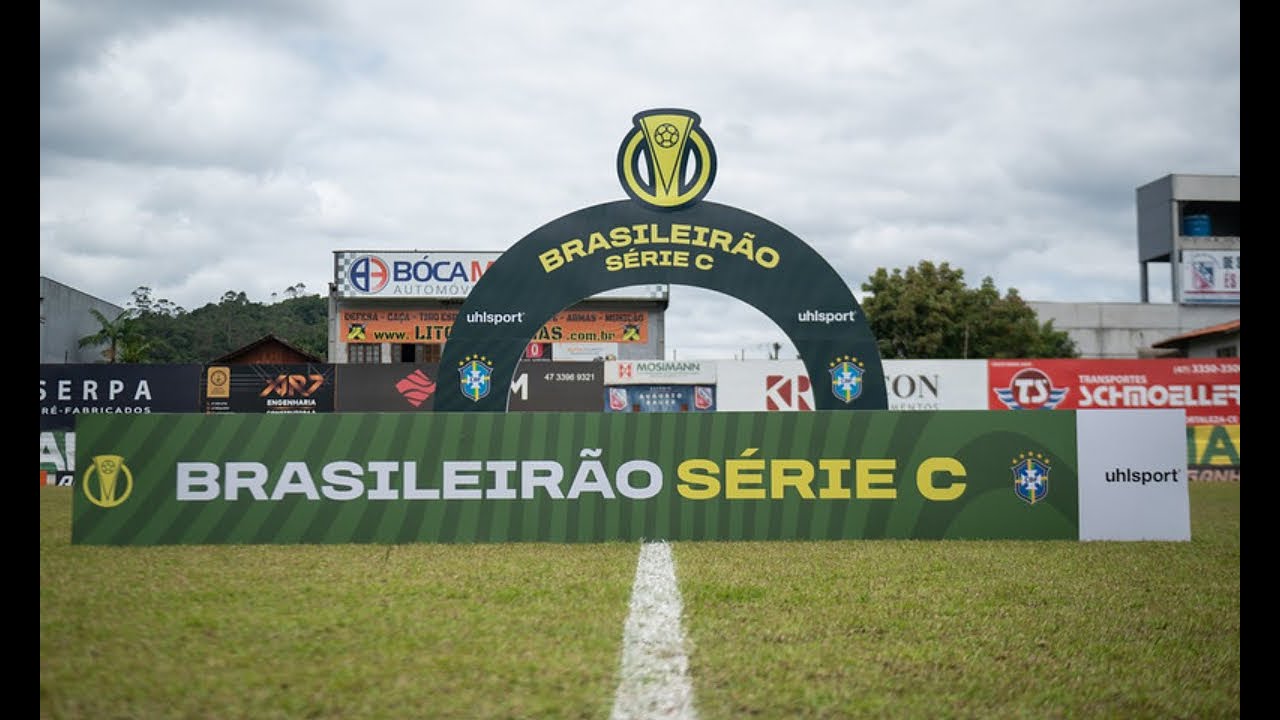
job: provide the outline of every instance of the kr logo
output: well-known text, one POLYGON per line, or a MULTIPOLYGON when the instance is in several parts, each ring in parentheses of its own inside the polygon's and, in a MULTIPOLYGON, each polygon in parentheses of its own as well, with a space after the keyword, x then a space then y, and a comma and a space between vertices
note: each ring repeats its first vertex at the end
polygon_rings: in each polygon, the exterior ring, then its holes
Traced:
POLYGON ((813 398, 810 379, 807 375, 788 376, 784 375, 767 375, 765 392, 766 410, 773 411, 781 410, 786 411, 813 411, 813 398))

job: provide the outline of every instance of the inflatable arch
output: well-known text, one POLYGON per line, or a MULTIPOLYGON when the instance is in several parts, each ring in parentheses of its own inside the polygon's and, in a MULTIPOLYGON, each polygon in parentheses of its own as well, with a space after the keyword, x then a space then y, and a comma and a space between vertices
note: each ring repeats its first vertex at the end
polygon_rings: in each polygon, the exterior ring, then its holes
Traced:
POLYGON ((715 149, 700 128, 698 115, 685 110, 663 109, 639 113, 618 154, 618 176, 631 199, 601 204, 572 212, 533 231, 501 255, 478 281, 459 311, 441 358, 441 388, 434 403, 437 411, 506 412, 511 382, 525 349, 545 323, 580 300, 611 289, 646 284, 688 285, 717 291, 752 305, 776 323, 799 352, 811 380, 817 410, 887 409, 887 397, 877 342, 851 290, 821 255, 790 232, 771 221, 739 209, 702 200, 715 176, 715 149), (457 368, 457 384, 453 386, 447 373, 457 368))

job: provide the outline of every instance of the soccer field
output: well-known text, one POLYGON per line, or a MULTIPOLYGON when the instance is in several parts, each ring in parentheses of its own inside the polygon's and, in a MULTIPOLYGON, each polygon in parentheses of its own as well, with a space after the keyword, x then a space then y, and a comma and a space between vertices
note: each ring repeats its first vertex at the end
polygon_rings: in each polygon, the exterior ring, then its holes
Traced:
POLYGON ((654 566, 641 561, 651 548, 637 543, 549 544, 268 545, 113 547, 70 545, 71 487, 40 488, 40 716, 44 718, 614 718, 647 716, 645 703, 666 702, 689 718, 1234 718, 1240 716, 1240 483, 1191 483, 1191 542, 962 541, 681 542, 663 546, 654 566))

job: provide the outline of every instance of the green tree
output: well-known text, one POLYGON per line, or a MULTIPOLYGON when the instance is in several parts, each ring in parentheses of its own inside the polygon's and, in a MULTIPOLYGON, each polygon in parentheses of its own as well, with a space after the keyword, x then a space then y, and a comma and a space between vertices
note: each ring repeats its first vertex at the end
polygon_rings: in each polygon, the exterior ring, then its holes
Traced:
POLYGON ((860 287, 868 294, 861 304, 884 359, 1024 358, 1069 358, 1079 356, 1074 343, 1066 332, 1054 330, 1051 321, 1041 324, 1035 313, 1011 287, 1002 298, 991 277, 985 277, 978 288, 966 288, 963 270, 952 268, 946 261, 938 265, 924 259, 915 267, 887 271, 881 267, 860 287))
POLYGON ((132 293, 133 329, 146 343, 135 348, 118 349, 122 362, 125 355, 136 350, 151 363, 204 363, 233 351, 267 334, 273 334, 321 357, 327 357, 328 329, 328 300, 317 294, 305 295, 303 283, 287 288, 288 299, 265 304, 250 301, 245 292, 228 290, 216 301, 189 311, 163 298, 155 298, 150 287, 141 286, 132 293))
POLYGON ((108 363, 137 361, 127 359, 126 354, 134 357, 145 352, 143 341, 133 323, 133 310, 124 310, 114 320, 109 318, 96 309, 90 308, 89 312, 101 326, 97 332, 79 339, 78 346, 82 348, 103 345, 102 356, 108 363), (127 348, 129 353, 121 352, 127 348))

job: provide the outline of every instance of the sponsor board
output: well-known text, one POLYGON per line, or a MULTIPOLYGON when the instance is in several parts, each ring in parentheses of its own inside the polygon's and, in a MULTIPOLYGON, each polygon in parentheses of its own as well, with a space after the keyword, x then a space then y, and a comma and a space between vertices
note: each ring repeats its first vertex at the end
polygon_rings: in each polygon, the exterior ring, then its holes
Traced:
MULTIPOLYGON (((456 382, 455 377, 444 375, 438 363, 404 364, 336 365, 336 412, 425 412, 434 410, 434 398, 444 387, 444 383, 456 382)), ((599 411, 602 384, 601 362, 571 362, 533 361, 519 366, 510 387, 509 412, 561 411, 599 411)))
POLYGON ((1183 249, 1180 253, 1182 260, 1180 264, 1181 280, 1179 287, 1179 302, 1185 304, 1240 304, 1241 286, 1240 250, 1183 249))
MULTIPOLYGON (((883 360, 889 410, 970 410, 987 408, 986 391, 987 369, 985 360, 883 360)), ((717 361, 717 409, 727 411, 810 411, 814 409, 813 389, 801 360, 746 360, 742 361, 717 361)))
POLYGON ((328 413, 334 411, 334 382, 335 366, 331 364, 305 363, 301 364, 273 364, 209 365, 201 378, 200 389, 205 413, 266 413, 271 414, 328 413))
POLYGON ((1181 411, 1154 411, 1017 413, 978 411, 755 413, 522 413, 472 415, 457 413, 248 414, 116 417, 87 415, 79 420, 72 527, 73 545, 144 545, 230 543, 469 542, 909 538, 932 539, 1189 539, 1181 411), (250 443, 227 443, 230 437, 253 438, 250 443))
POLYGON ((76 434, 74 430, 52 430, 39 432, 41 484, 69 486, 73 484, 75 471, 75 446, 76 434))
POLYGON ((988 360, 989 410, 1110 409, 1183 409, 1188 425, 1238 425, 1240 409, 1240 364, 1238 359, 1179 359, 1162 358, 1126 360, 1089 359, 988 360))
POLYGON ((523 363, 518 367, 510 388, 508 412, 599 412, 603 372, 601 362, 552 362, 523 363))
MULTIPOLYGON (((414 343, 443 344, 450 336, 460 313, 457 309, 437 308, 418 310, 345 309, 338 313, 340 338, 347 344, 372 343, 414 343)), ((536 329, 531 328, 530 342, 560 343, 573 342, 648 343, 649 316, 646 311, 614 310, 584 310, 572 309, 558 312, 536 329)), ((528 313, 520 309, 503 312, 475 311, 464 316, 469 322, 499 328, 526 323, 528 313)))
POLYGON ((200 412, 200 380, 201 366, 194 364, 149 365, 145 364, 50 364, 40 364, 40 430, 73 430, 76 415, 86 413, 136 414, 182 412, 200 412))
POLYGON ((1185 460, 1184 411, 1174 410, 1076 411, 1078 444, 1090 450, 1080 455, 1080 540, 1191 540, 1187 464, 1185 460))
POLYGON ((696 385, 628 385, 606 387, 604 409, 607 413, 649 412, 711 412, 716 410, 716 395, 714 386, 696 385))
POLYGON ((430 411, 440 378, 438 363, 395 363, 391 364, 357 364, 335 365, 334 406, 337 412, 407 412, 430 411))
POLYGON ((1223 467, 1238 467, 1240 463, 1240 440, 1239 425, 1187 425, 1186 430, 1187 456, 1187 465, 1198 468, 1223 467))
POLYGON ((616 360, 619 352, 618 343, 583 343, 564 342, 552 344, 552 359, 559 361, 593 361, 616 360))
POLYGON ((657 385, 661 384, 674 385, 714 385, 717 381, 717 361, 700 360, 684 361, 642 360, 618 360, 604 362, 604 385, 657 385))

